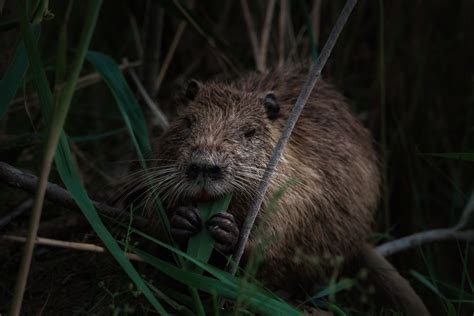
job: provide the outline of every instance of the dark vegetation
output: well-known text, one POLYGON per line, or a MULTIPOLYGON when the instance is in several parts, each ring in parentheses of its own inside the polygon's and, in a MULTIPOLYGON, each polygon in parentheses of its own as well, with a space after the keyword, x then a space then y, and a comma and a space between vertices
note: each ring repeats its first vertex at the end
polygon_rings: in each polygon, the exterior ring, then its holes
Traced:
MULTIPOLYGON (((374 243, 380 243, 427 229, 451 227, 457 223, 473 189, 474 169, 474 2, 469 0, 443 1, 372 1, 360 0, 352 14, 323 73, 325 80, 333 83, 351 99, 356 112, 374 134, 385 174, 384 197, 381 201, 374 243)), ((151 0, 129 1, 104 1, 89 49, 108 55, 119 64, 145 115, 147 126, 132 122, 138 143, 135 147, 123 117, 133 117, 133 103, 125 115, 118 110, 116 99, 99 75, 87 77, 98 70, 89 63, 84 64, 64 128, 71 141, 70 148, 80 168, 80 176, 69 174, 73 183, 83 184, 92 199, 111 203, 117 194, 119 180, 127 173, 129 161, 137 159, 136 148, 145 149, 143 138, 147 129, 150 135, 160 135, 161 123, 134 81, 131 68, 155 103, 171 119, 176 113, 174 98, 184 82, 192 77, 202 80, 218 77, 231 78, 257 68, 240 1, 165 1, 151 0), (165 58, 175 41, 177 45, 170 61, 165 58), (195 8, 182 10, 183 5, 195 8)), ((22 311, 26 314, 136 314, 153 313, 154 308, 111 256, 90 252, 36 245, 22 311)), ((473 248, 470 242, 451 240, 433 243, 401 252, 389 258, 419 293, 433 314, 470 315, 474 312, 473 248)), ((276 67, 280 62, 309 64, 322 47, 345 1, 296 1, 286 1, 286 10, 279 12, 283 1, 277 1, 268 43, 267 68, 276 67), (286 22, 284 38, 279 32, 282 16, 286 22)), ((36 98, 35 74, 31 66, 26 73, 13 100, 0 106, 0 160, 39 176, 48 126, 42 118, 44 104, 36 98)), ((50 16, 42 20, 38 47, 50 87, 69 78, 85 21, 89 18, 88 1, 49 1, 50 16), (60 29, 67 21, 67 41, 61 40, 60 29), (67 56, 67 68, 57 61, 67 56), (67 43, 66 50, 59 43, 67 43)), ((55 203, 45 202, 38 237, 103 245, 80 211, 62 208, 55 203)), ((368 287, 353 277, 328 288, 337 293, 315 301, 316 305, 331 303, 334 313, 382 313, 368 287)), ((170 313, 197 313, 198 300, 185 289, 169 289, 169 280, 156 279, 156 267, 140 263, 136 265, 140 278, 149 285, 153 294, 170 313)), ((0 77, 4 77, 19 41, 24 36, 20 30, 20 13, 13 0, 0 1, 0 77)), ((0 314, 8 312, 20 260, 22 244, 0 239, 0 314)), ((0 221, 33 196, 3 184, 0 179, 0 221)), ((139 238, 128 229, 123 229, 114 218, 102 218, 113 235, 129 249, 139 238)), ((25 211, 0 229, 0 238, 6 235, 26 236, 29 213, 25 211)), ((248 2, 259 37, 270 1, 248 2)), ((202 297, 210 315, 222 288, 214 285, 216 293, 202 297)), ((65 180, 56 161, 48 181, 62 184, 65 180)), ((245 295, 240 308, 256 311, 245 295)), ((274 309, 283 308, 283 303, 275 301, 274 309)))

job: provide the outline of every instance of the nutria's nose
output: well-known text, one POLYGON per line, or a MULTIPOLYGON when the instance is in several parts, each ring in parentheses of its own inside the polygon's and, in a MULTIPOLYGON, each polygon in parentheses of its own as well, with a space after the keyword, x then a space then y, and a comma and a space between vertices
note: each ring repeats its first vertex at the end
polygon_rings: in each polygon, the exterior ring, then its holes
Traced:
POLYGON ((210 178, 214 180, 222 177, 222 170, 220 166, 216 165, 207 165, 203 164, 191 163, 186 171, 186 175, 191 179, 195 179, 200 175, 206 178, 210 178))

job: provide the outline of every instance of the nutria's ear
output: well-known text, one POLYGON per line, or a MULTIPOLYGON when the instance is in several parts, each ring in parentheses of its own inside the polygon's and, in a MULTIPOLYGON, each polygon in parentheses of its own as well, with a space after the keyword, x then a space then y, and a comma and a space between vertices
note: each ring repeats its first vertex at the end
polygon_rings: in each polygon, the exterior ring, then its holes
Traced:
POLYGON ((276 119, 279 115, 280 107, 273 92, 268 92, 265 96, 263 100, 264 105, 269 119, 272 120, 276 119))
POLYGON ((185 97, 190 101, 194 100, 198 94, 200 89, 201 85, 197 80, 192 79, 188 81, 185 90, 185 97))

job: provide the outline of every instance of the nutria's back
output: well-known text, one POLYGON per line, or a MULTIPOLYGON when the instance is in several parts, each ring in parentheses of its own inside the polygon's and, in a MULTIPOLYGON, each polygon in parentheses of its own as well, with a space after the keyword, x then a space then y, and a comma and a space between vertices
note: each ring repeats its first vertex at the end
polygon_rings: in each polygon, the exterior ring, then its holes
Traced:
MULTIPOLYGON (((296 269, 301 271, 301 278, 313 279, 315 261, 320 263, 324 275, 326 271, 324 256, 333 264, 336 256, 350 257, 357 252, 361 243, 365 241, 371 232, 373 220, 379 197, 380 176, 377 157, 370 134, 353 115, 345 98, 329 84, 321 80, 316 86, 297 123, 288 143, 284 156, 278 167, 280 182, 292 177, 300 180, 300 184, 294 185, 280 201, 278 211, 267 221, 269 231, 280 230, 278 247, 270 251, 276 262, 296 256, 301 267, 289 267, 290 270, 279 272, 282 283, 288 274, 296 269)), ((280 105, 280 117, 273 121, 273 136, 274 142, 279 135, 306 79, 306 74, 298 69, 284 72, 274 72, 264 76, 252 75, 234 85, 238 89, 263 94, 267 91, 273 91, 280 105)), ((273 268, 269 266, 268 271, 280 271, 276 263, 273 268)), ((271 191, 275 192, 277 186, 273 185, 271 191)))

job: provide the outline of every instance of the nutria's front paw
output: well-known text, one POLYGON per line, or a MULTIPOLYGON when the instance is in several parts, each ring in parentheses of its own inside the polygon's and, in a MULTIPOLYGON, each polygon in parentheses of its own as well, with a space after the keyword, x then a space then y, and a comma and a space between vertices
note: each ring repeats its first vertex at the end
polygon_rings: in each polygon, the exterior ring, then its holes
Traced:
POLYGON ((171 234, 174 240, 178 242, 185 242, 192 236, 201 231, 202 227, 202 222, 200 217, 198 213, 198 209, 194 207, 190 206, 186 206, 177 208, 171 218, 170 224, 171 228, 171 234))
POLYGON ((218 213, 213 216, 206 222, 206 226, 212 238, 216 241, 215 248, 220 251, 226 254, 230 254, 234 251, 236 246, 239 239, 240 232, 237 224, 232 214, 228 213, 218 213))

